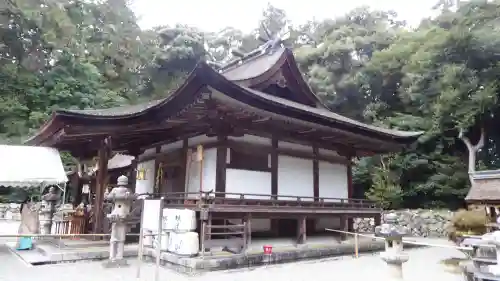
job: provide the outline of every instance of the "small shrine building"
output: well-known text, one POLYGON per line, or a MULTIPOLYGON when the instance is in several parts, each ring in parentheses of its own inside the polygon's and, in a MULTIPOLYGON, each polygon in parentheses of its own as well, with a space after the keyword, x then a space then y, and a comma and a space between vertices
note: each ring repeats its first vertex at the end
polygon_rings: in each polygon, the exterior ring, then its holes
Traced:
MULTIPOLYGON (((131 166, 137 177, 130 180, 132 189, 137 193, 156 193, 168 198, 176 194, 183 200, 168 203, 170 207, 191 208, 200 211, 196 202, 203 192, 212 195, 215 201, 208 208, 215 222, 252 218, 252 232, 289 233, 291 229, 304 241, 306 231, 319 230, 328 227, 347 227, 353 217, 380 217, 381 210, 368 201, 353 198, 352 167, 354 158, 401 151, 416 141, 422 132, 409 132, 381 128, 356 121, 330 111, 313 92, 300 72, 292 51, 273 39, 258 49, 219 67, 201 61, 177 90, 162 99, 136 105, 116 108, 88 110, 57 110, 51 117, 27 143, 31 145, 46 146, 69 152, 75 157, 83 160, 98 156, 98 171, 95 189, 94 213, 101 214, 107 180, 107 163, 113 151, 136 157, 131 166)), ((103 217, 96 215, 95 232, 100 233, 103 217)))

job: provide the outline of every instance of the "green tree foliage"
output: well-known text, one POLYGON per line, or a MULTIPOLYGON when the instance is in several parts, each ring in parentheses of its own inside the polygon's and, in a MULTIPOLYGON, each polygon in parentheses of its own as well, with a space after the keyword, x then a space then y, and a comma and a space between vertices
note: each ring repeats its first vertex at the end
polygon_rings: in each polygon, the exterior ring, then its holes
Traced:
POLYGON ((386 207, 459 207, 469 187, 466 163, 467 150, 457 136, 462 129, 473 142, 478 139, 482 128, 487 132, 485 144, 478 157, 482 168, 500 168, 498 142, 499 134, 494 125, 499 124, 498 87, 497 77, 500 73, 500 38, 499 33, 500 1, 436 1, 437 17, 423 20, 419 27, 412 29, 396 19, 394 12, 360 7, 339 18, 308 22, 300 26, 293 26, 284 10, 269 5, 263 12, 260 21, 255 23, 255 30, 247 34, 231 27, 215 32, 205 32, 186 25, 161 26, 148 30, 139 29, 135 15, 124 0, 91 1, 87 0, 2 0, 0 4, 0 142, 17 143, 37 129, 56 108, 104 108, 164 97, 177 87, 200 60, 223 62, 233 59, 232 49, 248 52, 262 43, 258 37, 266 38, 268 34, 286 36, 286 45, 293 49, 305 79, 331 110, 355 119, 385 127, 426 131, 415 148, 389 156, 358 159, 354 175, 356 196, 376 199, 386 207))
POLYGON ((389 209, 389 208, 396 209, 400 207, 402 202, 402 197, 403 193, 397 177, 394 173, 394 171, 389 168, 392 163, 393 158, 387 156, 387 159, 382 159, 380 165, 375 167, 371 178, 372 186, 366 193, 367 198, 371 200, 379 203, 382 208, 389 209))

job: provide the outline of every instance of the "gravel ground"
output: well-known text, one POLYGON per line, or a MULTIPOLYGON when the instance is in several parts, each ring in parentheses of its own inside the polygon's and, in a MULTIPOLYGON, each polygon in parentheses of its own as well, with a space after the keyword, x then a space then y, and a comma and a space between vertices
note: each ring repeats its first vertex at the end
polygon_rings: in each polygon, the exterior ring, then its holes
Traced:
MULTIPOLYGON (((349 257, 325 259, 259 267, 255 268, 203 273, 191 276, 182 275, 168 269, 160 268, 160 280, 177 281, 186 280, 199 281, 245 281, 266 280, 305 281, 313 278, 317 281, 329 280, 376 281, 388 281, 386 266, 377 254, 372 255, 364 255, 357 259, 349 257)), ((132 259, 130 268, 114 269, 104 269, 101 262, 87 262, 38 266, 30 266, 26 264, 4 246, 0 246, 0 281, 29 281, 33 280, 42 281, 64 280, 79 281, 133 281, 142 280, 153 281, 155 268, 153 264, 143 264, 141 272, 141 279, 136 279, 136 261, 132 259)), ((446 259, 464 257, 461 253, 454 249, 433 247, 416 249, 407 251, 410 259, 404 266, 404 280, 409 281, 438 280, 443 281, 459 281, 463 280, 461 275, 454 273, 440 262, 446 259)))

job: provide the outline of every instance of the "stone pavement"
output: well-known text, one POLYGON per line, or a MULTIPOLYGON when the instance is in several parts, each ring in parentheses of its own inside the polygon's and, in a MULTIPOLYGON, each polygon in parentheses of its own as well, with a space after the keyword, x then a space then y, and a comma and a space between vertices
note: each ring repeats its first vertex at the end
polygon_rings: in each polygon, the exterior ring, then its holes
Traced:
MULTIPOLYGON (((160 269, 160 280, 177 281, 191 280, 196 281, 239 281, 272 280, 295 281, 308 281, 313 278, 317 281, 335 280, 370 281, 387 281, 385 266, 377 254, 360 256, 359 260, 349 257, 315 260, 254 268, 248 268, 226 271, 202 273, 191 276, 182 275, 165 268, 160 269)), ((28 266, 13 254, 5 246, 0 246, 0 281, 29 281, 33 280, 42 281, 64 280, 79 281, 133 281, 142 280, 153 281, 155 268, 154 264, 143 264, 142 269, 141 279, 136 279, 136 260, 131 260, 132 267, 121 269, 104 269, 101 262, 88 262, 35 266, 28 266)), ((456 281, 463 280, 462 276, 451 272, 440 262, 451 257, 462 258, 463 254, 454 249, 442 248, 420 248, 407 251, 411 259, 404 266, 405 281, 422 281, 427 280, 456 281)), ((435 243, 443 244, 443 241, 431 241, 435 243)))

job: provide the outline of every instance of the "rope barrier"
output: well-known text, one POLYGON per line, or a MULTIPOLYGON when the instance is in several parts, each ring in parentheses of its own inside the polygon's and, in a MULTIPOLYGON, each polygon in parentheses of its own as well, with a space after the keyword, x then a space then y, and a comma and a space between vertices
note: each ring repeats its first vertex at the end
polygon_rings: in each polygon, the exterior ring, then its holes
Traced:
MULTIPOLYGON (((408 240, 407 238, 403 238, 403 243, 416 245, 433 247, 450 248, 460 250, 469 250, 467 251, 474 250, 470 247, 455 246, 451 245, 437 244, 421 242, 413 240, 408 240)), ((361 233, 351 232, 345 231, 326 228, 325 231, 335 232, 352 235, 356 236, 367 237, 372 239, 385 240, 384 238, 375 236, 374 234, 369 235, 361 233)))

